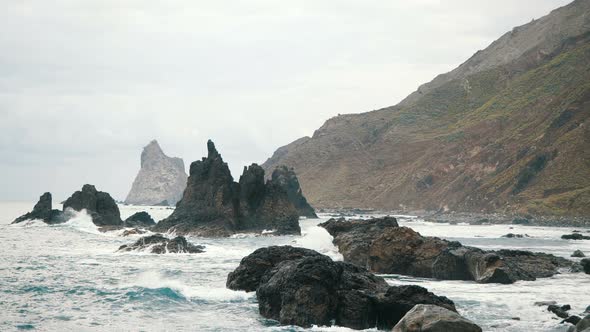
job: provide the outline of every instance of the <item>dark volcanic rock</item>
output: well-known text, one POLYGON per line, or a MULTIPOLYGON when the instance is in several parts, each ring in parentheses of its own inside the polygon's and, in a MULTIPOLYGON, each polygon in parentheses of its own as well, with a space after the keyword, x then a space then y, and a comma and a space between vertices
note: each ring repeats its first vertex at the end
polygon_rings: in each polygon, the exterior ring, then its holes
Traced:
POLYGON ((405 315, 395 326, 392 332, 445 332, 449 331, 458 332, 481 332, 482 330, 478 325, 464 318, 457 313, 439 306, 431 305, 423 305, 421 304, 416 306, 405 315))
POLYGON ((509 233, 507 234, 502 236, 502 237, 509 238, 520 238, 529 237, 529 235, 527 234, 519 234, 509 233))
POLYGON ((390 273, 448 280, 474 280, 481 283, 512 283, 518 280, 534 280, 540 277, 548 277, 558 273, 559 268, 572 267, 574 263, 565 259, 547 254, 513 250, 487 251, 472 247, 463 246, 459 243, 432 237, 425 237, 407 227, 399 227, 393 218, 387 217, 378 219, 345 221, 332 219, 320 225, 328 230, 346 261, 365 267, 374 272, 381 273, 390 273))
POLYGON ((572 253, 571 257, 585 257, 585 254, 580 250, 576 250, 572 253))
POLYGON ((89 184, 85 184, 81 191, 77 191, 63 203, 63 207, 64 211, 69 208, 78 211, 85 209, 92 218, 94 224, 98 226, 122 226, 123 222, 120 217, 120 212, 116 203, 112 197, 108 193, 96 190, 94 186, 89 184))
POLYGON ((575 240, 590 240, 590 236, 586 236, 581 234, 582 233, 571 233, 573 234, 569 234, 563 235, 561 237, 562 239, 575 240))
POLYGON ((304 216, 310 218, 318 218, 314 210, 303 195, 298 179, 293 169, 286 166, 278 166, 273 172, 271 178, 274 183, 278 185, 286 191, 289 199, 293 204, 297 210, 300 216, 304 216))
POLYGON ((143 237, 138 240, 134 243, 130 245, 123 245, 117 250, 122 251, 136 251, 145 250, 149 248, 151 253, 159 254, 170 253, 201 253, 205 247, 198 245, 194 245, 188 242, 185 237, 179 236, 169 240, 161 234, 154 234, 154 235, 143 237))
POLYGON ((549 311, 561 318, 568 318, 569 316, 569 314, 567 312, 570 308, 564 306, 554 305, 549 305, 547 309, 549 311))
POLYGON ((578 324, 582 319, 581 318, 581 317, 574 315, 572 315, 562 321, 561 323, 568 323, 574 325, 578 324))
POLYGON ((569 332, 588 332, 590 329, 590 315, 588 315, 578 322, 573 330, 569 332))
POLYGON ((227 164, 223 160, 221 156, 215 148, 213 142, 209 140, 207 144, 208 150, 208 156, 200 161, 193 162, 190 167, 190 175, 182 198, 172 215, 158 223, 155 228, 159 231, 165 231, 172 230, 178 233, 191 233, 203 236, 228 236, 237 232, 255 232, 272 229, 278 234, 299 234, 298 213, 294 206, 290 201, 287 193, 283 187, 271 180, 264 183, 264 172, 260 166, 253 164, 245 169, 238 183, 234 182, 227 164))
POLYGON ((440 305, 456 312, 453 302, 446 298, 437 296, 418 286, 389 287, 383 278, 374 275, 363 268, 345 262, 334 262, 328 257, 310 250, 285 246, 263 248, 242 259, 239 267, 229 275, 227 284, 231 289, 251 291, 255 289, 261 315, 267 318, 274 319, 285 325, 296 325, 306 327, 313 325, 329 325, 334 324, 359 329, 371 328, 377 326, 391 328, 415 305, 420 303, 440 305))
POLYGON ((590 274, 590 258, 585 258, 581 260, 580 263, 582 266, 586 274, 590 274))
POLYGON ((122 234, 123 238, 124 237, 132 235, 139 235, 147 233, 147 231, 141 229, 135 228, 131 228, 133 229, 124 230, 124 231, 122 234))
POLYGON ((32 211, 21 216, 14 220, 13 223, 19 223, 28 220, 38 219, 43 221, 47 223, 57 223, 65 221, 62 215, 61 211, 52 209, 52 198, 51 193, 47 192, 40 196, 39 201, 35 205, 32 211))
POLYGON ((156 223, 147 212, 143 211, 139 212, 137 212, 126 219, 124 222, 125 227, 150 227, 155 225, 156 223))

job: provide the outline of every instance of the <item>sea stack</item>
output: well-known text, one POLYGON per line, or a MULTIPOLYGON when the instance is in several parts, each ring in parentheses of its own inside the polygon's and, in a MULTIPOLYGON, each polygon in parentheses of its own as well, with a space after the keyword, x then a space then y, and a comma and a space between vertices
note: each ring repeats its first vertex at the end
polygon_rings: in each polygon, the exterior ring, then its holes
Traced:
POLYGON ((52 197, 51 193, 47 192, 40 196, 39 201, 35 205, 32 211, 21 216, 14 220, 13 223, 18 223, 29 220, 35 220, 35 219, 44 221, 46 223, 57 223, 63 221, 61 211, 52 209, 52 197))
POLYGON ((259 165, 255 164, 245 168, 238 182, 234 181, 228 166, 223 159, 210 139, 207 143, 208 155, 201 160, 193 162, 190 167, 190 173, 183 196, 171 216, 159 222, 155 227, 155 231, 174 231, 180 234, 189 233, 204 236, 227 236, 239 232, 259 232, 265 230, 272 230, 277 234, 299 234, 298 211, 290 200, 286 190, 281 184, 271 179, 264 183, 264 171, 259 165))
POLYGON ((273 182, 278 184, 285 189, 290 200, 294 205, 300 215, 309 218, 318 218, 314 210, 303 195, 299 182, 293 169, 283 165, 276 168, 273 172, 271 177, 273 182))
POLYGON ((94 185, 85 184, 80 191, 76 191, 64 202, 63 207, 64 213, 68 209, 79 211, 84 209, 91 215, 93 223, 98 226, 122 226, 123 222, 120 216, 120 212, 116 203, 112 197, 108 193, 97 190, 94 185))
POLYGON ((131 189, 125 201, 126 204, 145 205, 165 205, 174 205, 182 197, 183 191, 186 185, 187 177, 184 166, 184 161, 180 158, 166 156, 156 140, 152 140, 147 146, 145 146, 141 155, 141 168, 134 181, 131 189))

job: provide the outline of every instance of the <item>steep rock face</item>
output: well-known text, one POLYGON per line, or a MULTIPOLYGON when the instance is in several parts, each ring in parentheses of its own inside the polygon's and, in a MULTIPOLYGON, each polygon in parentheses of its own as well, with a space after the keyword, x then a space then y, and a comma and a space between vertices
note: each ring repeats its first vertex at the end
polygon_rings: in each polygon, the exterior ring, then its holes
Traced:
POLYGON ((237 232, 260 231, 267 229, 273 229, 279 234, 298 234, 300 231, 297 211, 289 199, 286 190, 272 180, 264 182, 264 170, 256 164, 246 167, 238 183, 234 182, 228 166, 217 151, 213 142, 209 140, 207 144, 208 156, 200 161, 196 161, 191 164, 190 173, 183 196, 172 215, 157 224, 156 229, 162 231, 173 230, 177 232, 198 234, 204 236, 227 236, 237 232))
POLYGON ((120 216, 120 212, 116 203, 112 197, 108 193, 97 190, 94 185, 85 184, 80 191, 75 192, 64 202, 63 207, 64 212, 69 208, 78 211, 85 209, 91 216, 94 223, 99 226, 122 226, 123 222, 120 216))
POLYGON ((277 150, 262 166, 269 172, 279 165, 291 166, 298 174, 302 188, 312 206, 340 208, 414 209, 525 213, 564 215, 590 215, 590 169, 587 162, 590 158, 590 125, 590 77, 587 73, 590 67, 590 2, 578 0, 540 19, 514 29, 450 73, 442 75, 422 87, 398 105, 367 113, 344 115, 330 119, 309 138, 303 138, 277 150))
POLYGON ((167 202, 167 204, 173 205, 182 197, 183 191, 186 185, 187 176, 185 172, 184 163, 181 158, 171 157, 166 156, 156 140, 152 140, 147 146, 145 146, 141 155, 141 168, 134 181, 131 189, 125 201, 126 204, 149 205, 158 205, 167 202))
POLYGON ((533 280, 551 276, 557 273, 560 268, 571 268, 574 262, 548 254, 516 250, 485 251, 477 248, 464 246, 459 243, 432 237, 425 237, 407 227, 399 227, 394 218, 386 217, 377 219, 348 221, 332 219, 319 225, 327 229, 334 238, 333 242, 337 245, 345 261, 364 267, 376 273, 390 273, 448 280, 472 280, 482 283, 512 283, 519 280, 533 280))
POLYGON ((454 303, 445 297, 438 296, 419 286, 388 286, 384 279, 352 264, 333 261, 328 257, 310 250, 283 246, 259 249, 242 260, 239 267, 228 276, 227 284, 231 289, 251 291, 256 290, 260 314, 267 318, 274 319, 285 325, 296 325, 306 327, 313 325, 329 325, 333 324, 358 329, 377 327, 391 329, 413 306, 420 303, 437 305, 456 312, 454 303))
POLYGON ((19 223, 28 220, 38 219, 43 221, 47 223, 56 223, 64 221, 61 211, 52 209, 52 198, 51 193, 47 192, 40 196, 39 201, 35 205, 32 211, 21 216, 14 220, 13 223, 19 223))
POLYGON ((286 191, 290 201, 291 201, 297 210, 300 216, 304 216, 310 218, 318 218, 313 208, 309 204, 303 194, 297 177, 293 169, 285 166, 278 166, 272 173, 271 178, 273 182, 282 187, 286 191))

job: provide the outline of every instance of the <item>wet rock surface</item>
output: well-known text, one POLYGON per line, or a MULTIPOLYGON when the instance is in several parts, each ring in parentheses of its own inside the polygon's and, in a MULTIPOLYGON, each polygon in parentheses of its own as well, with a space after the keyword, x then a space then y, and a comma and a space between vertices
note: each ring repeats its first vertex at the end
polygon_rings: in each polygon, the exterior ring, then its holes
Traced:
POLYGON ((121 219, 119 209, 115 201, 108 193, 97 190, 94 185, 85 184, 80 191, 75 192, 63 203, 63 210, 65 211, 69 208, 75 211, 80 211, 85 209, 92 218, 93 223, 98 226, 122 226, 123 222, 121 219))
POLYGON ((563 258, 547 254, 516 250, 485 251, 478 248, 463 246, 460 242, 449 241, 434 237, 425 237, 407 227, 399 227, 392 217, 363 220, 341 220, 332 219, 320 225, 325 228, 334 237, 333 241, 343 255, 345 261, 368 268, 372 272, 399 274, 447 280, 474 280, 481 283, 512 283, 518 280, 534 280, 538 278, 549 277, 557 273, 559 269, 572 267, 574 263, 563 258))
POLYGON ((39 200, 34 206, 32 211, 21 216, 15 219, 12 223, 18 223, 29 220, 41 220, 48 224, 59 223, 65 221, 65 217, 63 216, 62 212, 58 210, 52 209, 52 197, 51 193, 47 192, 40 196, 39 200))
POLYGON ((277 320, 281 325, 294 325, 306 327, 313 325, 336 325, 359 329, 378 327, 391 329, 411 308, 420 303, 438 305, 456 312, 453 302, 445 297, 437 296, 418 286, 388 286, 384 279, 369 272, 365 269, 350 263, 332 261, 329 257, 310 250, 294 248, 289 246, 261 248, 243 259, 237 269, 229 274, 227 284, 229 288, 237 290, 256 291, 260 314, 264 317, 277 320))
POLYGON ((580 258, 581 257, 585 257, 585 254, 580 250, 576 250, 572 253, 571 257, 576 257, 580 258))
POLYGON ((170 239, 160 234, 153 234, 155 235, 146 236, 139 239, 134 243, 129 245, 124 245, 119 248, 118 251, 142 251, 149 250, 150 253, 158 254, 173 253, 199 253, 204 252, 205 247, 200 245, 194 245, 188 242, 184 236, 180 236, 170 239))
POLYGON ((297 210, 289 198, 286 190, 281 184, 272 180, 264 181, 264 171, 257 163, 245 168, 239 182, 234 182, 228 166, 223 160, 212 141, 207 142, 208 156, 200 161, 193 162, 190 167, 190 174, 183 197, 172 214, 157 224, 155 229, 159 231, 174 231, 180 234, 190 233, 195 235, 221 237, 241 232, 260 232, 264 230, 274 230, 276 235, 287 234, 300 234, 300 229, 298 221, 299 217, 297 210))
POLYGON ((481 332, 482 330, 479 326, 467 319, 462 317, 458 313, 439 306, 419 304, 415 306, 396 324, 392 331, 395 332, 446 332, 450 331, 457 332, 481 332))
POLYGON ((562 239, 573 240, 590 240, 590 236, 587 236, 582 234, 578 232, 575 232, 575 233, 563 235, 561 237, 562 239))
POLYGON ((144 211, 140 211, 135 213, 126 219, 125 218, 124 225, 126 227, 143 227, 148 228, 153 226, 157 224, 156 223, 148 213, 144 211))

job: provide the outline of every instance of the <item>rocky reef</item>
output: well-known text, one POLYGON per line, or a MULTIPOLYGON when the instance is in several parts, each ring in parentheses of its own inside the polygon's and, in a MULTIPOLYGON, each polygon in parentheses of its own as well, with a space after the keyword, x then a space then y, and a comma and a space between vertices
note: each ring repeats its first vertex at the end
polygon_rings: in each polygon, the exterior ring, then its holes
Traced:
POLYGON ((440 306, 456 313, 454 302, 443 296, 438 296, 419 286, 389 286, 384 279, 369 272, 364 268, 345 262, 335 262, 331 259, 312 250, 285 246, 273 246, 259 249, 243 258, 239 266, 228 275, 227 287, 235 290, 256 291, 260 314, 267 318, 276 320, 283 325, 295 325, 305 327, 313 325, 335 325, 359 329, 375 328, 390 329, 398 323, 402 317, 417 304, 430 304, 440 306))
POLYGON ((63 222, 64 220, 61 210, 52 209, 52 197, 51 193, 47 192, 40 196, 39 200, 34 206, 32 211, 25 214, 15 219, 12 223, 19 223, 24 221, 38 219, 36 220, 41 220, 49 224, 63 222))
POLYGON ((357 220, 331 219, 321 224, 334 238, 333 243, 337 245, 345 261, 364 267, 373 272, 399 274, 447 280, 472 280, 482 283, 512 283, 518 280, 534 280, 538 278, 549 277, 558 273, 560 268, 571 268, 575 263, 560 257, 542 253, 533 253, 528 251, 514 250, 485 251, 477 248, 465 246, 458 242, 445 240, 434 237, 425 237, 407 227, 399 227, 395 219, 390 217, 365 220, 357 220))
MULTIPOLYGON (((294 204, 289 198, 285 183, 289 184, 293 180, 282 181, 282 175, 277 175, 277 179, 264 180, 264 170, 256 164, 244 168, 243 173, 238 182, 234 181, 227 164, 216 149, 213 141, 207 141, 208 156, 199 161, 193 162, 190 167, 190 173, 185 191, 174 212, 167 218, 159 222, 154 229, 158 231, 172 231, 182 234, 189 233, 202 236, 227 236, 239 232, 257 232, 265 230, 273 230, 275 234, 299 234, 300 230, 298 222, 299 214, 294 204)), ((289 178, 293 177, 296 182, 296 175, 289 173, 289 178)))
POLYGON ((126 204, 147 205, 173 205, 182 198, 183 191, 186 185, 187 175, 185 171, 183 159, 175 157, 168 157, 163 151, 156 140, 152 140, 143 150, 141 156, 141 167, 132 185, 132 187, 125 201, 126 204))
POLYGON ((85 209, 92 218, 93 223, 98 226, 122 226, 123 222, 121 219, 119 209, 114 199, 108 193, 97 190, 94 185, 85 184, 80 191, 75 192, 63 203, 63 210, 65 211, 69 208, 75 211, 80 211, 85 209))
POLYGON ((188 242, 184 236, 180 236, 170 239, 160 234, 153 234, 155 235, 146 236, 139 239, 134 243, 129 245, 124 245, 119 248, 118 251, 142 251, 149 250, 150 253, 158 254, 173 253, 199 253, 203 252, 205 247, 200 245, 194 245, 188 242))

